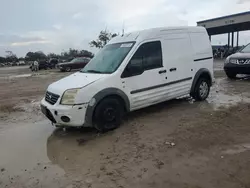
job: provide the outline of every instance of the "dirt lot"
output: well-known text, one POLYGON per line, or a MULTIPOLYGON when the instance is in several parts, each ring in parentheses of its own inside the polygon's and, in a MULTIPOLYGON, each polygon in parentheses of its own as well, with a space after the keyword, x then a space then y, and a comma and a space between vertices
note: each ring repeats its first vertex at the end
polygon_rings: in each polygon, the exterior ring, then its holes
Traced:
POLYGON ((95 130, 87 129, 81 129, 66 131, 52 127, 48 120, 40 114, 39 103, 48 85, 52 82, 66 75, 65 73, 50 71, 31 74, 27 67, 17 68, 0 69, 0 187, 27 188, 41 187, 52 188, 80 188, 84 187, 99 188, 151 187, 190 188, 234 188, 239 187, 250 188, 250 102, 250 78, 242 76, 239 80, 229 81, 221 70, 222 62, 215 62, 215 70, 216 82, 212 89, 209 99, 204 102, 195 102, 187 98, 175 100, 157 105, 131 113, 125 119, 122 126, 117 130, 104 134, 98 134, 95 130))

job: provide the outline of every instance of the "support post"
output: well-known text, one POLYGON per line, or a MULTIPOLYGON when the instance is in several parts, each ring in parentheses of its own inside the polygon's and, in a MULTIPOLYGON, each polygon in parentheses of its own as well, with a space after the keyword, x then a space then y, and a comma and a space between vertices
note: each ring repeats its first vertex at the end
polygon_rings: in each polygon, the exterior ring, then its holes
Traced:
POLYGON ((234 32, 232 32, 232 49, 234 46, 234 32))
POLYGON ((230 33, 228 33, 228 48, 230 48, 230 33))
POLYGON ((239 30, 237 33, 237 50, 239 46, 239 30))

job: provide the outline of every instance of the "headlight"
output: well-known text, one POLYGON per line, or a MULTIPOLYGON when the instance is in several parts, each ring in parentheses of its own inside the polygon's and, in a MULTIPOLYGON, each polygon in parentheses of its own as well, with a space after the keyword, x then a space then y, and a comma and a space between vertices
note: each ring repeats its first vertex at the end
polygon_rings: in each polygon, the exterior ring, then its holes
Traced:
POLYGON ((230 59, 230 61, 228 62, 235 64, 237 64, 237 59, 230 59))
POLYGON ((70 89, 65 91, 61 100, 61 104, 66 105, 73 105, 75 102, 75 97, 78 92, 80 89, 78 88, 76 89, 70 89))

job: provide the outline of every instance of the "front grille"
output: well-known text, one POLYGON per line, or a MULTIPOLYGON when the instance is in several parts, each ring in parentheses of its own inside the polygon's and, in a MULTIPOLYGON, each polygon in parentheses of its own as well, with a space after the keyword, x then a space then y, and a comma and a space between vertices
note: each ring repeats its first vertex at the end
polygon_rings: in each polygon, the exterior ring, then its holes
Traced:
POLYGON ((48 91, 46 92, 45 101, 46 101, 51 104, 54 105, 57 101, 60 96, 56 94, 52 93, 48 91))
POLYGON ((243 65, 244 64, 249 64, 250 62, 250 60, 248 59, 238 59, 237 62, 237 64, 243 65))

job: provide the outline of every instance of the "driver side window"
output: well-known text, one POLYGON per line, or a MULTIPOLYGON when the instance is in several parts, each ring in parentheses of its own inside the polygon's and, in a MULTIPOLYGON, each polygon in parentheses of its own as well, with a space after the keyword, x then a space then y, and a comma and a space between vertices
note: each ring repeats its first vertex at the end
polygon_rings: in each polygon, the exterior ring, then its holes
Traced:
POLYGON ((141 45, 135 53, 128 64, 124 71, 121 78, 128 77, 139 75, 143 73, 145 71, 158 68, 163 67, 162 59, 162 55, 161 42, 159 41, 155 41, 153 42, 148 42, 141 45))

